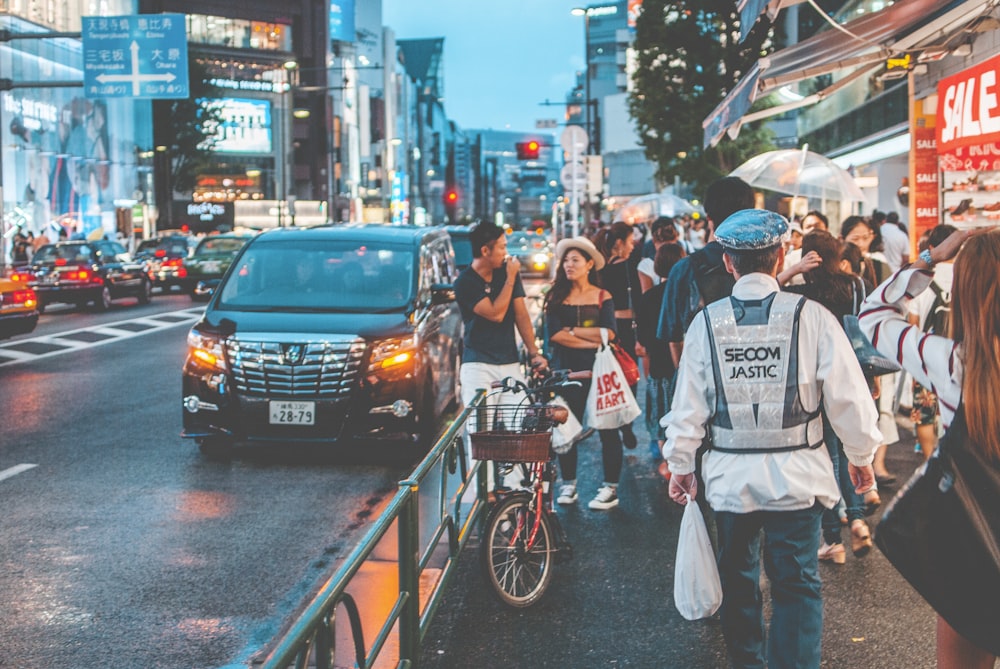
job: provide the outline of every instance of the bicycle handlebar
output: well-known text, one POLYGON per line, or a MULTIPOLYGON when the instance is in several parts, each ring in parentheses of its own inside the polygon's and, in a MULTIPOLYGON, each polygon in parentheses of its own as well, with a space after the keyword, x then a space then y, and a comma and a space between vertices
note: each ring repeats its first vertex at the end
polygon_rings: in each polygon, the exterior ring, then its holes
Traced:
POLYGON ((513 377, 508 377, 491 383, 491 389, 507 392, 534 394, 541 392, 572 385, 580 385, 580 381, 592 378, 592 372, 588 370, 577 371, 563 370, 553 370, 540 386, 532 387, 513 377))

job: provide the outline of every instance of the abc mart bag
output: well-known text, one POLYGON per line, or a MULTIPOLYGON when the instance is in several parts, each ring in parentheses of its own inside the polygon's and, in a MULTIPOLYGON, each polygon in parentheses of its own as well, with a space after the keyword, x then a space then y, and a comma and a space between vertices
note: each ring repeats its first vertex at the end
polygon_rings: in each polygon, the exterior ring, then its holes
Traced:
POLYGON ((989 461, 970 443, 964 413, 964 405, 960 404, 954 420, 931 458, 920 467, 887 507, 875 533, 874 541, 898 571, 953 629, 980 647, 1000 656, 1000 501, 1000 464, 989 461))
POLYGON ((628 384, 625 376, 608 342, 608 333, 606 328, 601 329, 602 344, 596 353, 592 376, 592 380, 587 399, 584 424, 596 429, 615 429, 630 423, 641 414, 641 410, 628 384))

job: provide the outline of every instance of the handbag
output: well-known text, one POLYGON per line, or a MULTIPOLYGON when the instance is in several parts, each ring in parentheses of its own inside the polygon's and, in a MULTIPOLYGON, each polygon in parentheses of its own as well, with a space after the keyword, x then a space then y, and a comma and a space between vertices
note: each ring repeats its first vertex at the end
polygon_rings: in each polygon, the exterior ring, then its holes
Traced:
POLYGON ((596 353, 592 372, 592 380, 586 402, 585 417, 584 424, 595 429, 617 429, 632 422, 641 414, 641 410, 631 390, 608 342, 608 332, 606 328, 601 328, 602 345, 596 353))
POLYGON ((874 542, 899 572, 953 629, 979 647, 1000 656, 1000 513, 1000 466, 984 457, 969 440, 962 403, 933 456, 920 467, 887 507, 875 532, 874 542))
POLYGON ((640 377, 639 369, 637 361, 615 340, 610 342, 610 347, 615 358, 621 368, 628 386, 633 386, 637 384, 640 377))
POLYGON ((703 517, 699 507, 689 495, 680 526, 674 573, 674 601, 679 613, 687 620, 696 620, 712 616, 721 606, 723 595, 719 573, 714 553, 703 517))

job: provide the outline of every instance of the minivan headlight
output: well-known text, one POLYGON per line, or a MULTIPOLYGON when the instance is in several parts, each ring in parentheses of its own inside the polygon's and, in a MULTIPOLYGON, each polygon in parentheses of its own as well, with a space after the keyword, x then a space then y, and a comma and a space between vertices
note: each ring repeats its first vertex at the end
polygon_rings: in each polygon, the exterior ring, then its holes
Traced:
POLYGON ((188 353, 189 359, 202 366, 220 370, 226 370, 226 364, 223 349, 223 340, 218 336, 205 333, 192 329, 187 336, 188 353))
POLYGON ((413 335, 409 337, 382 339, 373 344, 369 367, 370 371, 393 368, 411 362, 416 352, 416 339, 413 335))

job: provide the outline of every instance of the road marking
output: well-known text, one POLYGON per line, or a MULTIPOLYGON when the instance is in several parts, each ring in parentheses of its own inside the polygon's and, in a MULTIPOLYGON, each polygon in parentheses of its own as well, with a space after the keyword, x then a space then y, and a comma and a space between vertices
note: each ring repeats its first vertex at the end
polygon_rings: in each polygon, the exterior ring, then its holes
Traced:
POLYGON ((54 334, 18 340, 0 345, 0 366, 10 365, 57 355, 124 340, 175 327, 179 325, 188 325, 198 320, 204 313, 204 306, 199 306, 186 309, 97 325, 54 334))
POLYGON ((37 464, 20 464, 13 467, 0 471, 0 481, 10 478, 16 475, 29 470, 38 466, 37 464))

